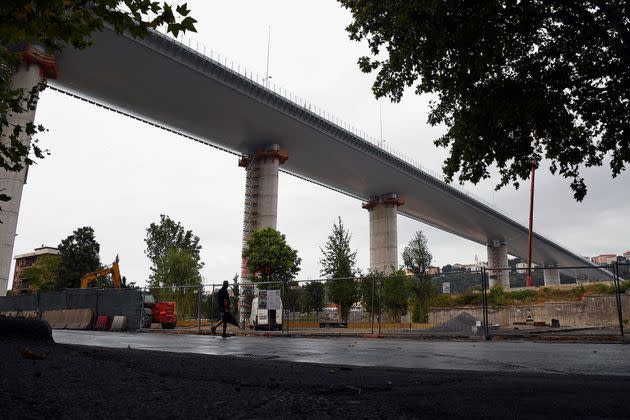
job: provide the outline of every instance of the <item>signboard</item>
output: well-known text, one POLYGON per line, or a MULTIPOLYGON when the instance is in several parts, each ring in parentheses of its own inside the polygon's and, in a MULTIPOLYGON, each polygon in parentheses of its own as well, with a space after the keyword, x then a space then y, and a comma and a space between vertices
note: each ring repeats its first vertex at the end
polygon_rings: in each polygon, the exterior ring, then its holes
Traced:
POLYGON ((282 310, 282 303, 280 294, 280 290, 260 290, 259 293, 258 308, 268 310, 282 310))
POLYGON ((451 293, 450 282, 445 282, 443 283, 442 284, 442 293, 445 294, 449 294, 451 293))

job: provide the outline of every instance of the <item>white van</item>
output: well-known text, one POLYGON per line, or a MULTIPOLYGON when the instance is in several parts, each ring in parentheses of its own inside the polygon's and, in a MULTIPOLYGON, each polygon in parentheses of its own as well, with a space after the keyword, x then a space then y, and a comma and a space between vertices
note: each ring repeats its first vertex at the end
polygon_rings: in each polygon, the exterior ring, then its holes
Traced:
POLYGON ((282 303, 280 294, 280 290, 256 290, 252 302, 249 324, 251 329, 262 330, 282 330, 282 303))

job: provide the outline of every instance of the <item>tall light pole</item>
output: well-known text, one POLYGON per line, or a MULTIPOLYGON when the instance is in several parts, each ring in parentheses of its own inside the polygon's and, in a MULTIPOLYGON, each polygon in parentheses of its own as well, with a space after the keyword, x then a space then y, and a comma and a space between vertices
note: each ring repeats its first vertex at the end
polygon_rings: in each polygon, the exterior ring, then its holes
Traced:
POLYGON ((532 159, 531 179, 530 196, 530 203, 529 224, 528 247, 528 261, 527 265, 526 286, 530 288, 533 284, 531 276, 532 254, 533 223, 534 194, 535 182, 535 177, 536 161, 532 159))
POLYGON ((269 71, 270 51, 270 36, 271 26, 269 26, 268 31, 268 46, 267 50, 266 69, 266 73, 264 81, 265 81, 265 86, 269 88, 269 80, 272 76, 269 76, 269 71))

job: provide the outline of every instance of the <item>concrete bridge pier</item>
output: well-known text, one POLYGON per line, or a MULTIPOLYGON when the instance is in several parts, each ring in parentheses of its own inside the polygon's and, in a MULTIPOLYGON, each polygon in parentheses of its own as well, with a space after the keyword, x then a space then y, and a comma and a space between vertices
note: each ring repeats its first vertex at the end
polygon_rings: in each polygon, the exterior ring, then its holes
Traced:
POLYGON ((369 214, 370 248, 370 269, 384 272, 388 274, 398 269, 397 226, 397 208, 405 203, 393 193, 388 193, 382 195, 371 197, 369 201, 363 204, 363 208, 368 210, 369 214))
POLYGON ((500 285, 505 289, 510 289, 509 278, 509 270, 494 270, 498 268, 507 268, 508 266, 507 242, 498 240, 494 240, 487 243, 488 269, 489 287, 492 287, 496 285, 500 285))
MULTIPOLYGON (((272 144, 250 156, 242 157, 238 165, 246 169, 246 182, 242 250, 246 247, 247 241, 254 230, 270 227, 275 229, 277 225, 278 179, 280 165, 288 159, 288 153, 276 144, 272 144)), ((251 300, 252 287, 244 286, 239 303, 240 324, 244 324, 249 316, 251 300)), ((242 257, 241 274, 241 285, 251 284, 246 266, 246 260, 242 257)))
MULTIPOLYGON (((6 296, 9 277, 23 188, 27 178, 28 169, 26 165, 20 172, 11 172, 0 168, 0 193, 10 196, 11 200, 7 202, 0 202, 1 209, 0 213, 0 247, 0 296, 6 296)), ((11 81, 11 88, 29 90, 39 83, 44 77, 53 79, 56 75, 54 56, 45 53, 41 48, 29 46, 22 51, 23 62, 19 68, 14 72, 11 81)), ((20 125, 25 129, 27 124, 33 122, 35 117, 35 109, 15 115, 8 115, 9 128, 3 127, 0 143, 6 144, 10 141, 9 135, 14 125, 20 125)), ((22 144, 29 147, 32 137, 23 132, 19 138, 22 144)))
POLYGON ((555 286, 560 285, 560 278, 559 269, 554 266, 547 266, 543 268, 544 282, 544 286, 555 286))

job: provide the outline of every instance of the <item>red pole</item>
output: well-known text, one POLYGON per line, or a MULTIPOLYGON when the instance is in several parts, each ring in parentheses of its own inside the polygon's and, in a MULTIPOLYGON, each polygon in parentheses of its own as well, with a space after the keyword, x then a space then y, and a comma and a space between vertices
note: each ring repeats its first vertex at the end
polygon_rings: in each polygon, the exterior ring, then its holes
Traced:
POLYGON ((533 221, 534 196, 535 176, 536 161, 532 160, 531 184, 530 193, 530 205, 529 224, 528 247, 528 262, 527 269, 526 286, 529 287, 533 286, 531 275, 531 267, 532 263, 531 258, 532 253, 533 221))

